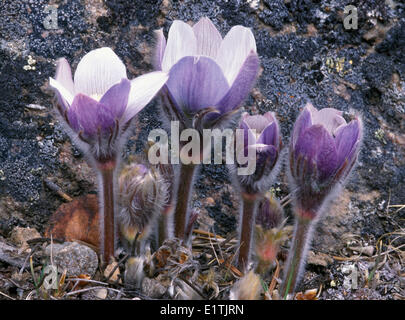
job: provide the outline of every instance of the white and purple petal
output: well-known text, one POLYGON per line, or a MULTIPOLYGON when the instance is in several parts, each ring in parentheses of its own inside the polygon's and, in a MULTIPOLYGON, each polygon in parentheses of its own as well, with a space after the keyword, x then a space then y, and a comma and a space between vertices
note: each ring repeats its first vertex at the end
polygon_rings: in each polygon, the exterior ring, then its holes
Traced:
POLYGON ((292 147, 295 148, 295 146, 299 137, 303 135, 304 131, 309 128, 312 124, 312 119, 311 112, 314 108, 311 103, 308 102, 303 110, 298 117, 294 125, 294 127, 292 135, 292 147))
POLYGON ((166 82, 168 78, 168 74, 164 72, 159 71, 155 71, 141 76, 131 80, 131 88, 129 94, 127 107, 122 117, 121 122, 126 123, 129 121, 149 103, 152 99, 159 91, 166 82))
POLYGON ((214 25, 209 18, 203 17, 193 26, 193 30, 197 41, 197 50, 196 55, 202 55, 207 56, 215 59, 218 53, 222 40, 222 36, 214 25))
POLYGON ((256 53, 252 51, 247 57, 240 69, 228 92, 221 100, 218 104, 219 109, 221 112, 223 114, 228 112, 234 110, 239 107, 242 102, 247 96, 251 90, 253 86, 257 76, 260 63, 259 64, 259 59, 256 53))
POLYGON ((163 29, 160 29, 155 31, 156 43, 154 55, 153 59, 153 63, 155 70, 161 71, 162 69, 162 63, 166 47, 166 39, 163 33, 163 29))
POLYGON ((65 58, 61 58, 57 60, 56 72, 55 79, 51 77, 49 81, 50 86, 56 91, 60 103, 65 110, 69 108, 73 101, 74 97, 74 84, 72 79, 72 75, 70 66, 68 62, 65 58))
POLYGON ((76 69, 74 77, 75 92, 84 94, 99 100, 104 94, 109 89, 114 85, 120 82, 123 78, 127 78, 126 67, 117 55, 113 51, 113 50, 107 47, 97 49, 93 50, 86 54, 80 61, 76 69))
POLYGON ((246 124, 252 129, 255 129, 257 135, 261 134, 266 127, 269 126, 270 123, 267 118, 262 115, 250 115, 252 116, 248 116, 243 119, 246 124))
POLYGON ((127 107, 129 94, 130 93, 131 83, 128 79, 122 79, 120 83, 114 85, 104 94, 100 100, 100 103, 110 109, 112 113, 116 119, 120 119, 124 112, 127 107))
POLYGON ((328 131, 331 135, 335 135, 335 130, 341 126, 346 124, 346 122, 342 116, 343 112, 333 108, 325 108, 318 111, 312 113, 312 123, 315 124, 320 124, 324 126, 328 131))
POLYGON ((57 65, 56 69, 55 80, 57 81, 72 94, 74 94, 74 85, 72 75, 71 68, 68 62, 65 58, 61 58, 57 60, 57 65))
POLYGON ((277 149, 279 145, 279 129, 278 124, 275 120, 274 122, 270 123, 261 133, 256 143, 260 143, 266 145, 270 145, 275 146, 277 149))
POLYGON ((223 74, 221 69, 213 59, 202 56, 198 58, 191 56, 183 58, 172 67, 169 74, 169 79, 166 85, 177 105, 186 113, 193 114, 205 108, 209 107, 216 106, 218 101, 222 98, 229 89, 228 84, 223 74))
POLYGON ((228 82, 231 86, 237 77, 241 68, 252 51, 256 53, 256 43, 252 31, 248 28, 241 26, 233 26, 223 40, 219 49, 216 60, 221 67, 228 82))
POLYGON ((168 38, 162 62, 162 70, 167 71, 182 58, 186 56, 191 56, 196 55, 197 49, 197 41, 192 27, 184 22, 177 20, 175 20, 172 24, 169 30, 168 38))
POLYGON ((353 120, 348 124, 339 128, 336 134, 335 142, 336 146, 337 154, 337 163, 338 167, 342 166, 347 159, 350 164, 353 160, 354 156, 358 143, 361 138, 361 133, 360 122, 357 120, 353 120))
POLYGON ((321 125, 313 125, 302 133, 298 138, 295 148, 295 158, 302 156, 309 164, 313 163, 316 167, 318 176, 321 182, 332 176, 337 167, 337 154, 334 140, 330 133, 321 125))
POLYGON ((99 103, 95 100, 83 94, 76 95, 70 108, 68 109, 67 114, 68 119, 71 126, 76 132, 82 132, 88 137, 93 137, 97 132, 99 127, 98 114, 99 103))

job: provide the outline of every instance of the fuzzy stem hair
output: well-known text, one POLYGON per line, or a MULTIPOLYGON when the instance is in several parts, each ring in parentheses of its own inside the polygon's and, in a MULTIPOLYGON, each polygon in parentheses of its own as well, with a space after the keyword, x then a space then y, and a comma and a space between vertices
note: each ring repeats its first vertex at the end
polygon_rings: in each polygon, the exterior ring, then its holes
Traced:
POLYGON ((306 263, 306 258, 308 250, 312 237, 315 221, 303 218, 297 216, 295 225, 294 234, 291 247, 287 261, 281 292, 284 299, 286 299, 288 294, 292 294, 296 288, 304 270, 306 263))
POLYGON ((116 209, 116 197, 115 193, 116 177, 115 171, 116 167, 116 161, 110 161, 98 165, 100 186, 99 197, 101 213, 100 218, 100 228, 101 236, 100 253, 104 264, 108 264, 115 253, 116 229, 115 215, 116 209))
POLYGON ((172 224, 174 207, 173 203, 168 204, 163 210, 159 218, 158 225, 158 247, 162 246, 164 241, 172 237, 172 224))
POLYGON ((177 190, 176 205, 174 213, 174 236, 184 241, 185 233, 185 229, 187 224, 189 209, 189 204, 193 189, 193 183, 196 170, 197 166, 193 164, 181 164, 177 190))
POLYGON ((246 194, 242 194, 242 208, 240 224, 239 247, 239 252, 237 265, 240 270, 244 272, 247 269, 249 262, 252 243, 253 230, 255 222, 255 218, 260 198, 255 195, 246 194))

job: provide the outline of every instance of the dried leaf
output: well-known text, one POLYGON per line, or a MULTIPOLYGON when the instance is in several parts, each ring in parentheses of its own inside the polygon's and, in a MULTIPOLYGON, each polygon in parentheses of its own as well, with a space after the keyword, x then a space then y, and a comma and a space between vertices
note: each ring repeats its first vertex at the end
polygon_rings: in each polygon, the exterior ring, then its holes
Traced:
POLYGON ((44 235, 49 238, 52 234, 52 238, 60 239, 64 241, 72 241, 79 240, 90 244, 97 248, 99 247, 99 212, 97 195, 91 194, 74 199, 72 202, 62 204, 51 217, 50 223, 44 235))
POLYGON ((155 254, 156 264, 157 268, 162 268, 167 264, 167 260, 170 256, 171 255, 171 251, 167 248, 165 248, 161 247, 155 254))
POLYGON ((311 290, 306 290, 304 293, 300 292, 296 294, 295 299, 296 300, 318 300, 317 295, 317 289, 309 289, 311 290))

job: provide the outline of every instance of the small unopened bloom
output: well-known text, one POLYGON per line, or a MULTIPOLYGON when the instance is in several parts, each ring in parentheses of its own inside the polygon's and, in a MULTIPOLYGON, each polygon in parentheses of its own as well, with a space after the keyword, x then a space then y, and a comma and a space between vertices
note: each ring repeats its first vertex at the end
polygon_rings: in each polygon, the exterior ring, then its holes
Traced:
POLYGON ((155 60, 155 65, 158 70, 169 72, 169 79, 165 87, 166 93, 164 103, 171 118, 179 120, 185 128, 195 127, 200 128, 217 126, 238 108, 251 89, 256 78, 259 66, 259 60, 256 51, 256 45, 254 37, 250 29, 242 26, 233 26, 224 39, 209 18, 202 18, 193 27, 179 20, 174 21, 169 31, 167 43, 162 30, 157 30, 157 44, 155 60))
MULTIPOLYGON (((272 182, 278 171, 278 162, 280 151, 282 146, 281 142, 279 125, 274 114, 269 111, 263 115, 255 115, 251 116, 246 113, 242 116, 239 128, 243 130, 244 138, 244 146, 237 145, 236 150, 237 158, 249 156, 249 149, 254 149, 254 154, 256 158, 254 172, 249 175, 236 175, 235 179, 238 183, 241 194, 242 203, 241 207, 240 232, 239 236, 240 246, 238 261, 238 266, 240 269, 247 270, 250 258, 250 249, 253 237, 255 218, 258 205, 265 192, 270 189, 272 182)), ((252 162, 247 160, 247 165, 252 162)))
POLYGON ((295 123, 290 145, 290 172, 296 206, 298 207, 297 214, 309 219, 313 219, 319 216, 320 210, 326 198, 331 195, 333 190, 338 184, 342 184, 354 165, 358 155, 362 138, 362 123, 359 117, 347 123, 342 116, 342 112, 332 108, 326 108, 318 111, 311 103, 307 104, 295 123))
POLYGON ((244 112, 239 128, 244 130, 244 143, 243 147, 236 150, 237 153, 242 153, 239 158, 248 156, 248 149, 254 149, 256 153, 256 165, 255 172, 250 175, 242 175, 238 176, 239 182, 243 191, 250 194, 261 193, 266 192, 270 188, 274 178, 278 172, 276 164, 278 163, 280 152, 282 146, 279 125, 274 113, 268 112, 263 115, 250 115, 244 112))
POLYGON ((252 271, 250 271, 234 284, 231 290, 230 295, 230 300, 258 300, 262 291, 262 287, 260 277, 252 271))
POLYGON ((280 244, 286 239, 283 229, 284 223, 285 222, 283 209, 277 199, 273 195, 265 198, 259 204, 256 217, 255 242, 254 244, 257 261, 256 271, 260 274, 264 274, 268 271, 272 264, 276 259, 279 249, 280 244))
POLYGON ((58 111, 70 128, 86 146, 91 148, 92 154, 98 158, 110 157, 117 152, 118 140, 127 129, 130 121, 139 111, 143 109, 166 82, 168 77, 165 72, 153 72, 128 81, 125 65, 110 48, 105 47, 90 51, 79 61, 73 79, 70 66, 66 59, 62 58, 58 60, 55 78, 50 78, 50 85, 55 91, 59 100, 58 111))
POLYGON ((274 228, 279 228, 283 224, 284 220, 284 211, 278 199, 270 194, 263 199, 259 204, 257 213, 256 218, 256 225, 260 226, 264 230, 270 230, 274 228))
POLYGON ((119 228, 122 240, 132 256, 136 248, 138 255, 142 251, 145 244, 152 231, 159 216, 167 201, 168 192, 166 183, 158 170, 149 169, 145 165, 133 163, 124 168, 121 173, 119 180, 120 202, 120 212, 118 218, 119 228))

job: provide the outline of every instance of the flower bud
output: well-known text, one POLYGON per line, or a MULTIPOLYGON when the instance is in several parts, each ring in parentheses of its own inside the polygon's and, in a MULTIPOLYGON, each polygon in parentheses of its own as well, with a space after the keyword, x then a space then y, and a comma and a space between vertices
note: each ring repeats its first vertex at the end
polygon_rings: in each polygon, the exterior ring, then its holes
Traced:
POLYGON ((256 217, 256 224, 260 226, 264 231, 270 230, 274 228, 279 228, 283 224, 284 218, 284 212, 282 208, 278 199, 272 195, 269 195, 262 200, 259 205, 256 217))
POLYGON ((263 193, 269 189, 277 172, 276 167, 277 162, 282 145, 280 135, 279 125, 273 112, 268 112, 263 115, 250 115, 244 112, 239 128, 244 130, 244 143, 243 148, 237 148, 238 159, 248 156, 248 149, 254 149, 256 153, 256 168, 254 173, 250 175, 238 175, 238 179, 243 191, 250 194, 263 193))
MULTIPOLYGON (((157 217, 167 201, 167 186, 165 182, 158 171, 149 169, 145 165, 133 163, 124 168, 119 179, 120 201, 121 210, 118 218, 120 231, 123 241, 130 249, 134 249, 135 239, 144 244, 147 239, 150 235, 157 217)), ((132 250, 130 253, 133 254, 132 250)))
POLYGON ((256 273, 265 274, 276 259, 280 244, 285 240, 285 234, 283 231, 284 221, 284 212, 278 200, 275 197, 272 196, 266 197, 260 202, 257 213, 256 218, 255 243, 255 250, 257 261, 256 273))
POLYGON ((230 300, 257 300, 259 299, 262 288, 259 276, 252 271, 250 271, 234 284, 230 294, 230 300))

